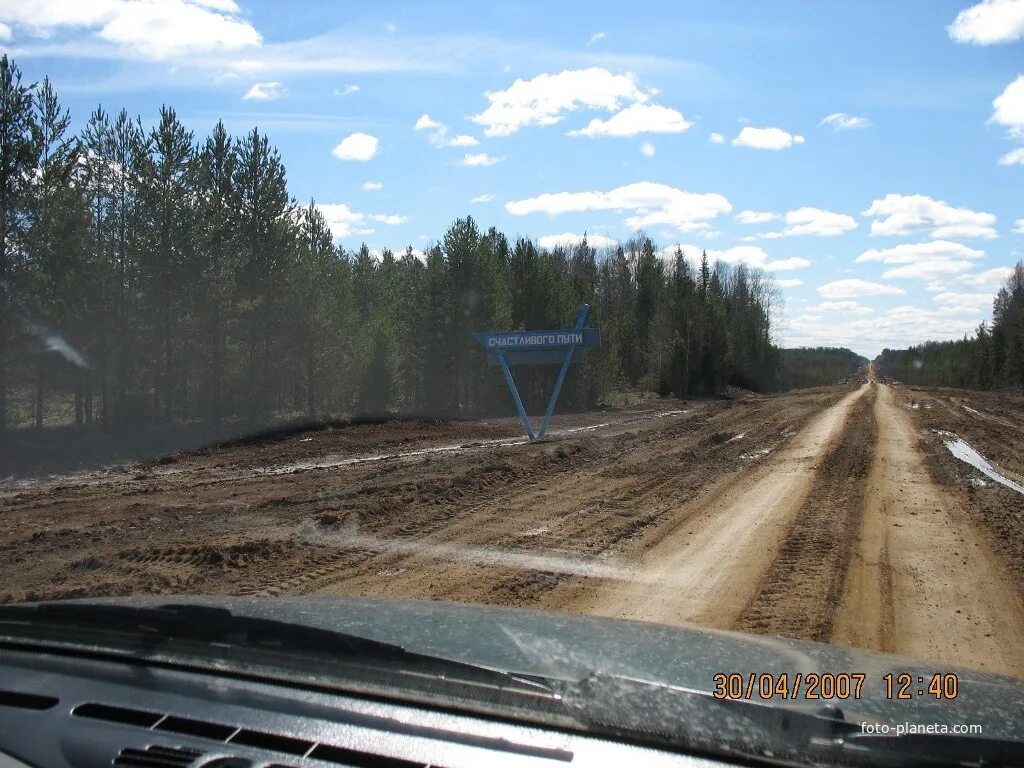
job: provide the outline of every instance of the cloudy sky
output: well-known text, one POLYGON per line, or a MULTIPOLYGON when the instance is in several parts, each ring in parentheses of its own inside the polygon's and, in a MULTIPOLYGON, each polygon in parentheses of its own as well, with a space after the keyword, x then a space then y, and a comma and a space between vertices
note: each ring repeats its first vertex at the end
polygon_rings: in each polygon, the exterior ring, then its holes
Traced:
POLYGON ((814 3, 803 2, 577 3, 290 2, 235 0, 0 0, 0 44, 33 80, 49 74, 80 126, 97 104, 114 111, 123 106, 152 125, 161 104, 170 104, 199 138, 220 118, 237 134, 257 125, 269 134, 286 161, 291 191, 301 201, 316 198, 345 247, 424 248, 456 217, 470 213, 482 223, 550 245, 586 233, 601 246, 643 229, 663 246, 765 268, 783 285, 786 318, 780 340, 787 345, 835 343, 872 356, 882 348, 962 335, 990 316, 991 296, 1011 265, 1024 256, 1024 0, 814 3))

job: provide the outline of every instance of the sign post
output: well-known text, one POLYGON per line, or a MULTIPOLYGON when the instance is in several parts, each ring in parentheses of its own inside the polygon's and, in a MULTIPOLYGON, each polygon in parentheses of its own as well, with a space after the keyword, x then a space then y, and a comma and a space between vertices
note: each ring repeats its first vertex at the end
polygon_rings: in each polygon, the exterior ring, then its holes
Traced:
POLYGON ((544 438, 570 364, 581 360, 586 349, 600 347, 600 329, 585 328, 589 313, 589 305, 583 305, 579 311, 574 328, 548 331, 504 332, 479 332, 472 334, 487 351, 489 362, 500 366, 529 440, 544 438), (511 372, 510 366, 523 364, 561 364, 560 370, 546 408, 539 432, 536 437, 511 372))

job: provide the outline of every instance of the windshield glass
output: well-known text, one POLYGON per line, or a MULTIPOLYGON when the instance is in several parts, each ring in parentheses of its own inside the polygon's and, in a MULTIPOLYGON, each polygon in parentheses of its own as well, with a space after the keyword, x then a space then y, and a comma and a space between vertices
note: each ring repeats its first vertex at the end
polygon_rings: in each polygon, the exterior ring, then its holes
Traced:
MULTIPOLYGON (((572 8, 538 3, 359 3, 181 0, 38 3, 0 2, 0 603, 143 595, 391 598, 485 604, 736 632, 782 655, 765 637, 826 643, 839 660, 819 698, 854 707, 858 674, 881 702, 928 699, 927 722, 965 725, 950 714, 967 669, 1021 678, 1024 664, 1024 0, 909 2, 883 6, 750 2, 572 8), (898 654, 929 673, 861 667, 849 649, 898 654)), ((735 675, 708 651, 706 685, 733 699, 806 700, 798 681, 735 675)))

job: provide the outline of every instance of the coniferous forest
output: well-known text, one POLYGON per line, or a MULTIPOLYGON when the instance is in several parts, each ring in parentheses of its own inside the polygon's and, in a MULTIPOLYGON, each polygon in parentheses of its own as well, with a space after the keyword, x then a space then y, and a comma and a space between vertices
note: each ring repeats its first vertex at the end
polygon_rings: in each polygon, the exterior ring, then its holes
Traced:
MULTIPOLYGON (((778 297, 771 282, 754 269, 665 254, 643 233, 601 254, 586 243, 550 250, 481 226, 471 218, 457 219, 426 252, 349 250, 337 245, 315 203, 297 203, 289 194, 284 163, 266 135, 256 128, 242 137, 229 135, 219 122, 207 137, 195 137, 166 106, 155 126, 98 106, 77 135, 50 82, 26 83, 15 64, 4 57, 0 70, 0 426, 59 425, 117 426, 203 420, 261 422, 286 414, 311 416, 397 412, 431 415, 475 415, 512 409, 503 381, 469 334, 474 330, 565 327, 583 302, 591 303, 591 324, 602 329, 605 344, 574 369, 563 395, 567 405, 592 405, 608 392, 634 388, 668 394, 715 393, 729 383, 762 390, 777 387, 778 352, 771 338, 778 297)), ((516 371, 529 402, 542 400, 555 373, 546 367, 516 371)))
POLYGON ((780 378, 784 388, 800 388, 832 385, 849 378, 868 363, 867 359, 846 348, 821 347, 817 348, 796 348, 782 349, 780 357, 780 378))
POLYGON ((997 293, 993 302, 993 319, 991 325, 982 322, 974 336, 953 341, 929 342, 903 350, 885 349, 875 361, 879 371, 889 377, 911 384, 979 389, 1024 391, 1024 262, 1018 262, 997 293))

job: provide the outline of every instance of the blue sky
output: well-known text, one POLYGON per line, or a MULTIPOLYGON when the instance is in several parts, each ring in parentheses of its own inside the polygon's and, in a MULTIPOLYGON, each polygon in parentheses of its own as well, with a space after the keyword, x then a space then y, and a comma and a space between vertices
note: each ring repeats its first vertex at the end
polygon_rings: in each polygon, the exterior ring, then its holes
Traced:
POLYGON ((98 103, 113 112, 123 106, 152 125, 161 104, 170 104, 200 139, 220 117, 237 134, 259 125, 285 157, 291 192, 301 201, 316 198, 345 247, 425 248, 456 218, 470 213, 483 225, 550 242, 587 232, 600 243, 624 239, 640 226, 660 244, 765 268, 780 281, 785 302, 780 341, 786 345, 836 343, 867 354, 932 338, 955 338, 990 316, 991 297, 1009 266, 1024 256, 1024 0, 815 3, 796 2, 594 3, 262 2, 244 0, 0 0, 0 42, 33 80, 49 74, 80 126, 98 103))

